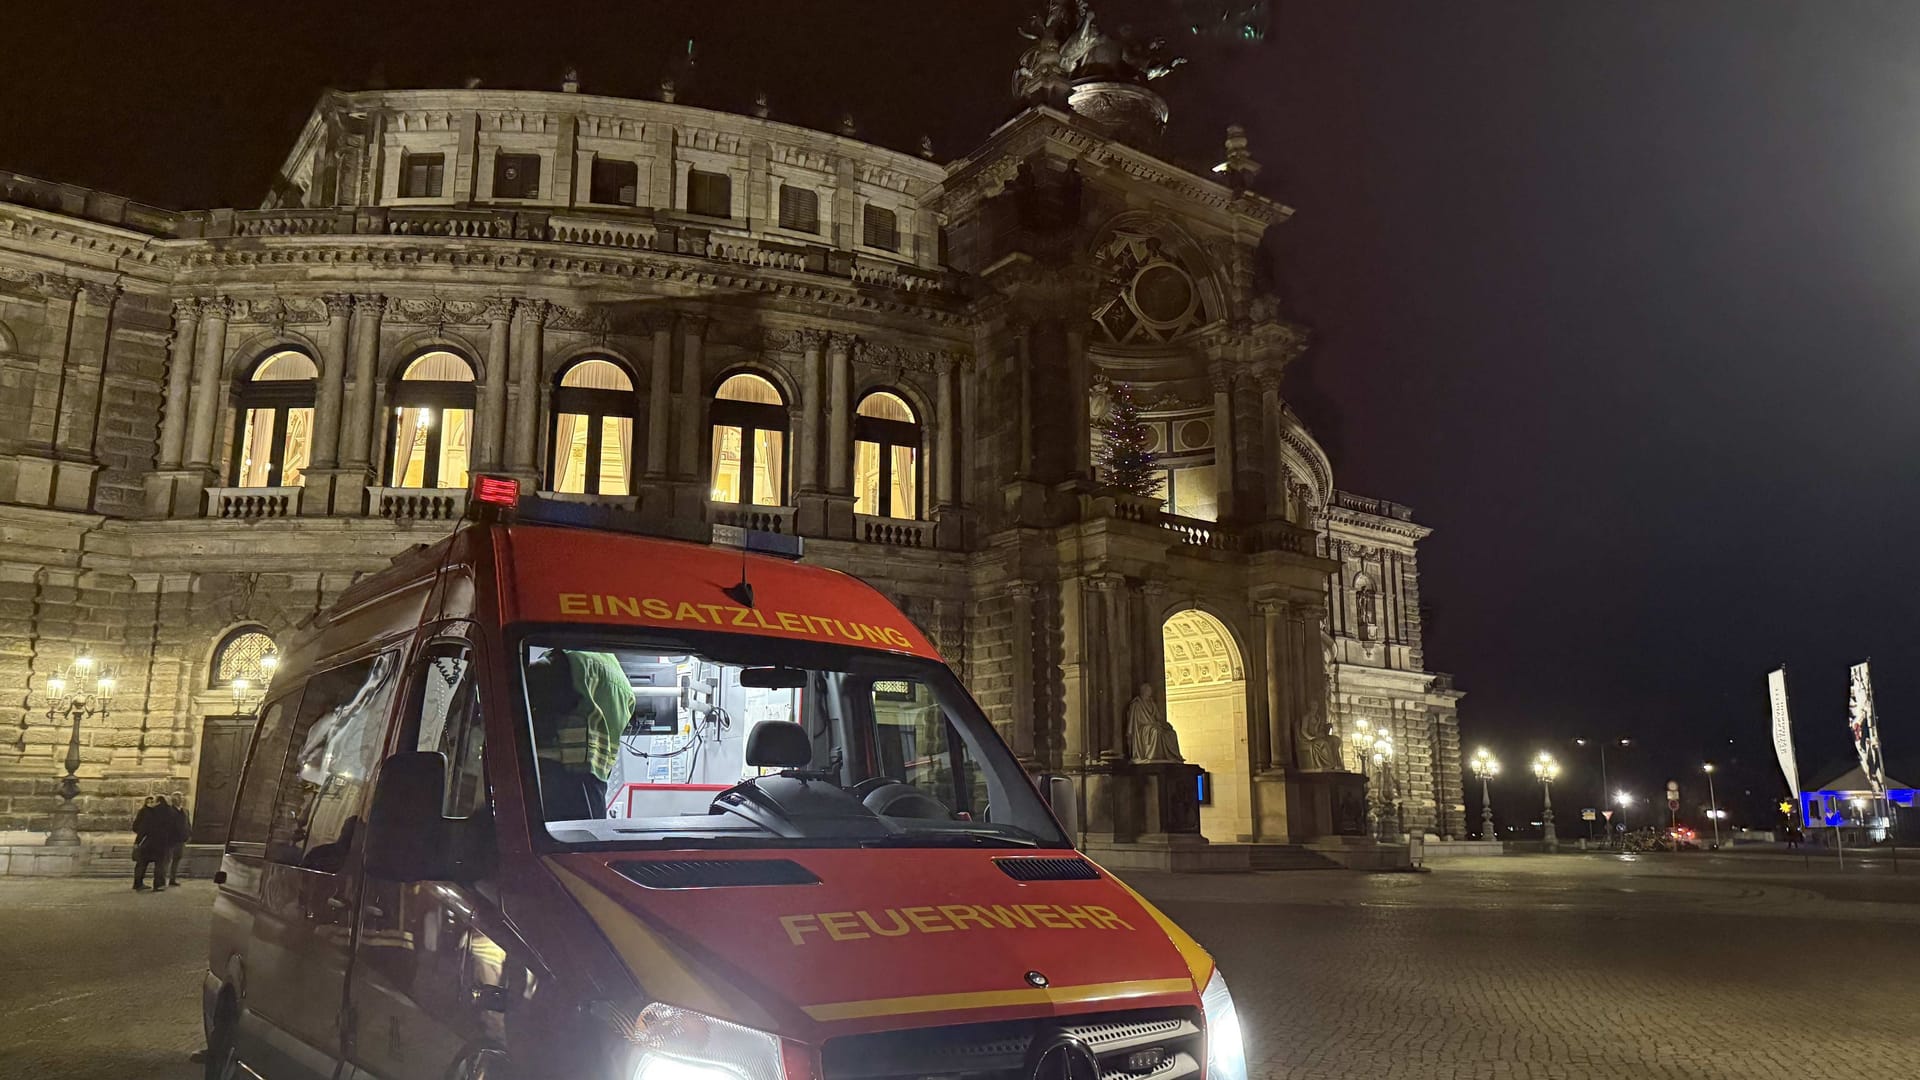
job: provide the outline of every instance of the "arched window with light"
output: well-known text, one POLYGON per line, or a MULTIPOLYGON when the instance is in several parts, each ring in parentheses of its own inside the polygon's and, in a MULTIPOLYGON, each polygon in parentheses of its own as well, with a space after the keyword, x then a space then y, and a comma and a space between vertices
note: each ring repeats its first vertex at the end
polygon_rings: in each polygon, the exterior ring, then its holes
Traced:
POLYGON ((786 403, 777 388, 766 377, 740 372, 725 379, 716 390, 710 416, 712 464, 711 499, 716 502, 772 506, 785 505, 785 455, 789 421, 786 403))
POLYGON ((250 712, 270 687, 278 665, 277 645, 260 625, 245 625, 230 631, 218 644, 213 653, 209 682, 211 688, 228 690, 233 694, 235 704, 242 713, 250 712))
POLYGON ((854 422, 855 452, 855 513, 866 515, 907 519, 919 518, 919 459, 922 442, 921 427, 911 407, 902 397, 890 392, 876 390, 862 397, 857 407, 854 422))
POLYGON ((408 362, 395 385, 391 400, 393 411, 388 444, 388 486, 399 488, 463 488, 468 484, 475 402, 474 369, 463 357, 448 351, 429 351, 408 362))
POLYGON ((632 376, 624 367, 606 358, 586 358, 568 365, 559 376, 551 397, 549 441, 551 452, 547 482, 550 491, 608 496, 630 494, 630 473, 636 410, 632 376))
POLYGON ((235 426, 229 473, 234 487, 301 487, 312 453, 314 408, 318 376, 317 364, 303 352, 288 350, 272 353, 256 363, 234 388, 235 426))

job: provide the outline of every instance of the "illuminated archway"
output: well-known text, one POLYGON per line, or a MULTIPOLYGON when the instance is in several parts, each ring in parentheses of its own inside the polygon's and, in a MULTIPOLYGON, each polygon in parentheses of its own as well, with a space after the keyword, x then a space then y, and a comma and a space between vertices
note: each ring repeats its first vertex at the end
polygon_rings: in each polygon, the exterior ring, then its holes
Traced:
POLYGON ((1241 653, 1224 623, 1204 611, 1190 609, 1172 614, 1163 625, 1163 651, 1168 719, 1179 737, 1181 752, 1187 761, 1208 770, 1211 801, 1201 806, 1202 834, 1212 842, 1236 842, 1252 835, 1245 668, 1241 653))

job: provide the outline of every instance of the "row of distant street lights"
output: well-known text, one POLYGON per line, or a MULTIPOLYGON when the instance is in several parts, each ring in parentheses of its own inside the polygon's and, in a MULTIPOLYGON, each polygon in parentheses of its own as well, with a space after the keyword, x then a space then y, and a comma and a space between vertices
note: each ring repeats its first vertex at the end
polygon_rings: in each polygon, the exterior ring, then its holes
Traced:
MULTIPOLYGON (((1559 775, 1561 767, 1549 752, 1542 751, 1531 762, 1534 777, 1542 784, 1543 806, 1543 838, 1548 850, 1556 850, 1558 845, 1550 788, 1559 775)), ((1477 748, 1469 763, 1471 771, 1482 783, 1482 839, 1488 841, 1496 839, 1488 782, 1501 773, 1501 764, 1486 747, 1477 748)), ((1706 814, 1713 824, 1715 848, 1720 844, 1719 823, 1727 815, 1718 806, 1713 782, 1714 764, 1709 762, 1701 766, 1709 786, 1709 808, 1706 814)), ((1597 741, 1581 738, 1573 740, 1579 746, 1597 745, 1599 749, 1603 797, 1607 792, 1605 754, 1607 742, 1611 741, 1621 747, 1632 746, 1632 740, 1624 738, 1597 741)), ((1623 811, 1633 805, 1634 799, 1628 792, 1622 791, 1613 794, 1614 803, 1623 811)))

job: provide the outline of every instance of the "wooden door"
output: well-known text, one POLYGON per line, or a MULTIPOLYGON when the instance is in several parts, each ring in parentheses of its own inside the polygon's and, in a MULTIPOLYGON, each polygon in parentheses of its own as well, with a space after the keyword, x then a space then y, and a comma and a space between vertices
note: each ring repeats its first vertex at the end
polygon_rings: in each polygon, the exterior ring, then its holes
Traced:
POLYGON ((248 716, 234 717, 208 717, 203 728, 196 785, 193 803, 191 841, 195 843, 224 844, 228 836, 236 794, 253 729, 253 718, 248 716))

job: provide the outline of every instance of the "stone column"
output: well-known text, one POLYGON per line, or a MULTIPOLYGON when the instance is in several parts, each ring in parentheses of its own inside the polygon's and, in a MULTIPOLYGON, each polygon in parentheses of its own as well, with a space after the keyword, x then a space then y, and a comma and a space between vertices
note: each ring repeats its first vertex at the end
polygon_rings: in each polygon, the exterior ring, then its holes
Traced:
POLYGON ((512 373, 515 395, 512 407, 511 430, 506 466, 508 471, 518 476, 529 487, 537 484, 539 471, 536 464, 540 410, 540 369, 544 346, 544 324, 548 306, 545 300, 521 301, 516 307, 512 373))
POLYGON ((1031 582, 1015 581, 1004 587, 1010 600, 1011 648, 1010 665, 1012 728, 1009 741, 1015 753, 1023 762, 1044 767, 1059 764, 1059 747, 1046 746, 1044 755, 1035 729, 1034 690, 1034 623, 1037 586, 1031 582))
POLYGON ((673 316, 663 314, 652 318, 648 323, 651 336, 649 371, 648 419, 645 474, 650 480, 664 479, 670 471, 669 451, 671 446, 673 316))
POLYGON ((706 402, 704 364, 704 335, 709 323, 707 316, 685 315, 679 318, 683 341, 680 399, 678 403, 679 431, 676 471, 680 479, 688 482, 699 491, 699 502, 704 504, 709 486, 706 478, 701 475, 701 442, 705 435, 706 402))
POLYGON ((823 428, 825 411, 829 404, 828 393, 823 390, 822 359, 828 335, 818 331, 806 330, 796 335, 803 350, 803 391, 808 397, 797 433, 797 490, 807 495, 821 491, 821 449, 826 437, 823 428))
POLYGON ((232 300, 218 296, 203 305, 204 330, 193 373, 194 384, 187 452, 187 465, 199 470, 210 471, 213 465, 215 431, 221 397, 220 390, 228 323, 233 307, 232 300))
POLYGON ((350 338, 352 361, 352 380, 347 397, 347 407, 340 452, 342 467, 366 473, 374 466, 374 459, 371 453, 377 427, 373 413, 376 400, 375 388, 382 321, 387 301, 385 297, 376 294, 355 296, 350 338))
POLYGON ((322 297, 328 314, 327 328, 321 344, 318 384, 316 390, 314 421, 314 444, 311 456, 311 469, 328 471, 338 465, 343 394, 347 377, 349 321, 353 307, 351 295, 329 294, 322 297))
POLYGON ((1262 750, 1256 757, 1263 768, 1279 768, 1293 763, 1289 697, 1291 691, 1289 676, 1290 638, 1284 603, 1276 600, 1261 600, 1257 605, 1263 627, 1267 720, 1262 750))
POLYGON ((958 456, 955 452, 958 440, 958 395, 955 387, 957 359, 952 353, 940 353, 936 361, 937 380, 931 463, 935 509, 945 509, 955 505, 959 468, 958 456))
POLYGON ((1129 595, 1123 574, 1100 572, 1087 576, 1088 589, 1083 592, 1082 655, 1087 668, 1085 678, 1089 691, 1087 702, 1092 715, 1093 746, 1086 747, 1087 754, 1109 762, 1128 757, 1124 714, 1134 691, 1130 659, 1133 645, 1130 636, 1132 619, 1128 618, 1129 595))
POLYGON ((190 387, 200 324, 200 300, 186 299, 173 302, 175 328, 171 342, 159 445, 158 467, 163 470, 177 470, 182 463, 187 431, 190 387))
POLYGON ((1265 516, 1269 520, 1287 516, 1287 471, 1281 461, 1281 445, 1282 403, 1280 395, 1280 373, 1277 368, 1260 369, 1257 378, 1261 393, 1261 412, 1263 424, 1263 452, 1260 464, 1267 479, 1265 516))
POLYGON ((1213 440, 1215 448, 1215 479, 1217 487, 1217 514, 1219 521, 1231 520, 1235 515, 1236 477, 1232 394, 1233 380, 1231 369, 1223 363, 1216 362, 1208 368, 1213 397, 1213 440))
POLYGON ((1091 427, 1092 364, 1086 345, 1088 320, 1083 319, 1067 319, 1064 331, 1070 381, 1069 422, 1073 433, 1067 456, 1070 477, 1086 479, 1093 478, 1091 427))
POLYGON ((488 299, 485 313, 488 324, 487 378, 480 390, 480 423, 476 448, 479 467, 485 471, 501 468, 506 442, 508 386, 512 371, 511 330, 514 301, 506 296, 488 299))
POLYGON ((834 333, 829 336, 827 348, 827 431, 828 491, 835 496, 852 496, 851 371, 851 356, 857 340, 853 335, 834 333))

